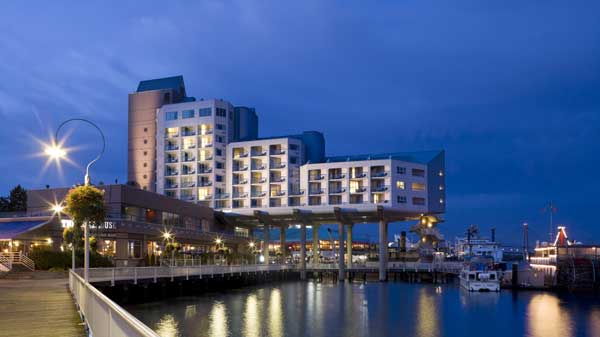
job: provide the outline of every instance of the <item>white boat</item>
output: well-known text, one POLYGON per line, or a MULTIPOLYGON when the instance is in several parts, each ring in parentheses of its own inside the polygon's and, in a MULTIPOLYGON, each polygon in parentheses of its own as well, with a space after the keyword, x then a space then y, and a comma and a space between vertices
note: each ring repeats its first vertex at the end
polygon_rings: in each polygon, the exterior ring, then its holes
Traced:
POLYGON ((492 269, 492 264, 488 263, 481 263, 484 261, 475 261, 478 260, 483 260, 475 258, 465 264, 459 276, 461 288, 462 287, 469 291, 478 291, 476 292, 491 291, 496 292, 500 291, 500 272, 492 269))

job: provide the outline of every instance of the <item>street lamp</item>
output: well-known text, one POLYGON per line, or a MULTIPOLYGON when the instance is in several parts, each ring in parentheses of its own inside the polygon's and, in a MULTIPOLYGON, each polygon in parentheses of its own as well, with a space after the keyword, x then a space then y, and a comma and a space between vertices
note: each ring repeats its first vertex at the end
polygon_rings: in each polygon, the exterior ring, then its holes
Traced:
MULTIPOLYGON (((105 151, 106 143, 105 137, 101 129, 94 123, 86 119, 80 118, 73 118, 65 121, 60 124, 55 133, 54 139, 52 141, 52 145, 47 147, 44 152, 51 158, 57 160, 57 161, 66 157, 66 150, 62 148, 58 140, 59 133, 63 126, 71 122, 77 121, 86 123, 94 127, 100 134, 102 141, 102 146, 101 150, 95 158, 94 158, 87 164, 84 179, 85 186, 89 186, 90 182, 89 171, 91 166, 100 159, 104 152, 105 151)), ((84 224, 84 278, 85 282, 89 282, 89 226, 87 220, 84 224)))
POLYGON ((163 234, 163 236, 164 240, 168 243, 170 239, 171 241, 171 259, 170 264, 172 268, 174 261, 175 244, 174 246, 174 235, 167 231, 166 230, 163 234))

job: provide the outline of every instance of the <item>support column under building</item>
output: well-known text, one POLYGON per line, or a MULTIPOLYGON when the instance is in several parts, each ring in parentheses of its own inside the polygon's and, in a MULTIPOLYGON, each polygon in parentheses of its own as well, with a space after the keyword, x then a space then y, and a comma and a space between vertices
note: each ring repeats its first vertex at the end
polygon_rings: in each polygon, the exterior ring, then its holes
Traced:
POLYGON ((380 220, 379 223, 379 281, 387 281, 387 265, 388 249, 387 244, 388 238, 388 224, 384 220, 380 220))
POLYGON ((264 226, 263 245, 263 251, 264 263, 265 265, 269 265, 270 261, 269 251, 270 237, 270 226, 269 226, 265 224, 264 226))
POLYGON ((339 248, 338 255, 338 260, 339 278, 338 276, 339 281, 344 281, 345 277, 345 269, 344 248, 344 224, 339 222, 338 227, 338 250, 339 248))
POLYGON ((285 263, 286 259, 287 252, 286 239, 286 232, 287 226, 283 224, 280 228, 280 252, 282 259, 281 263, 285 263))
POLYGON ((350 269, 352 268, 352 257, 353 253, 352 248, 353 240, 352 236, 353 228, 353 224, 348 224, 347 233, 347 240, 346 244, 347 250, 347 268, 350 269))
POLYGON ((301 280, 306 280, 306 226, 305 224, 301 224, 300 246, 300 257, 301 267, 300 274, 301 280))
POLYGON ((313 232, 312 245, 312 261, 313 265, 318 265, 319 263, 319 252, 320 248, 319 239, 319 233, 318 233, 320 225, 318 224, 313 224, 312 228, 313 232))

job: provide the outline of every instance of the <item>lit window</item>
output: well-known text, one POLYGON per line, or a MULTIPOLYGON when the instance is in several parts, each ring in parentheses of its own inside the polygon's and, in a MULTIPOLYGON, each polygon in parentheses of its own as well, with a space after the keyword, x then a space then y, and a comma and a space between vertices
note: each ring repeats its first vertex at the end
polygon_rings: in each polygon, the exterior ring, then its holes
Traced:
POLYGON ((425 170, 421 169, 419 169, 413 168, 412 170, 412 174, 413 176, 424 177, 425 175, 425 170))
POLYGON ((413 182, 411 186, 412 190, 415 191, 425 191, 425 184, 421 183, 413 182))
POLYGON ((439 174, 440 178, 442 176, 444 176, 444 172, 441 170, 440 169, 439 174))
POLYGON ((443 204, 444 203, 444 199, 442 198, 439 199, 440 204, 443 204))
POLYGON ((404 190, 405 188, 405 182, 403 181, 397 181, 396 184, 397 188, 401 190, 404 190))
POLYGON ((186 110, 182 111, 182 118, 184 119, 189 118, 193 118, 194 116, 194 110, 186 110))
POLYGON ((413 205, 425 205, 425 198, 415 197, 413 197, 412 200, 413 205))
POLYGON ((199 188, 198 191, 198 200, 203 201, 203 200, 207 200, 207 198, 209 195, 210 189, 208 188, 199 188))
POLYGON ((174 112, 166 112, 165 117, 167 121, 174 120, 178 119, 177 118, 177 111, 172 111, 174 112))
POLYGON ((444 186, 442 185, 440 185, 439 188, 440 191, 444 190, 444 186))
POLYGON ((360 187, 360 185, 358 181, 350 181, 350 193, 356 193, 357 191, 360 187))

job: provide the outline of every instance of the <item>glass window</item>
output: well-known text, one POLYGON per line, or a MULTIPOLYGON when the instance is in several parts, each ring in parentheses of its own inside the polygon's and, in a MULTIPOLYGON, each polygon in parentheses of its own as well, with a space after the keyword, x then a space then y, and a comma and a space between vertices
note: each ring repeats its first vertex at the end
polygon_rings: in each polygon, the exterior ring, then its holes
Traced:
POLYGON ((425 184, 421 183, 413 182, 411 186, 413 191, 425 191, 425 184))
POLYGON ((216 116, 225 117, 226 117, 227 112, 226 109, 220 108, 216 108, 216 116))
POLYGON ((216 164, 216 168, 219 169, 223 169, 224 167, 223 163, 222 162, 218 162, 217 160, 216 164))
POLYGON ((129 240, 128 243, 128 257, 131 258, 140 258, 141 256, 141 242, 138 240, 129 240))
POLYGON ((413 197, 412 200, 413 205, 425 205, 425 198, 413 197))
POLYGON ((412 170, 412 174, 413 176, 424 177, 425 175, 425 170, 421 169, 419 169, 413 168, 412 170))
POLYGON ((405 188, 405 182, 403 181, 397 181, 396 184, 397 188, 401 190, 404 190, 405 188))
POLYGON ((216 128, 219 130, 225 130, 225 125, 221 124, 216 124, 216 128))
POLYGON ((223 176, 219 175, 218 176, 217 174, 215 178, 217 182, 222 182, 223 180, 223 176))
POLYGON ((215 151, 216 155, 221 156, 222 156, 222 149, 217 149, 219 148, 215 149, 215 151))
POLYGON ((397 174, 405 174, 406 172, 406 168, 404 167, 399 167, 398 165, 397 170, 397 174))
POLYGON ((202 108, 198 110, 198 115, 201 117, 211 116, 212 114, 212 109, 210 108, 202 108))
POLYGON ((218 136, 217 134, 216 139, 216 141, 219 143, 224 143, 224 138, 222 136, 218 136))
POLYGON ((289 144, 289 149, 292 150, 298 150, 298 145, 296 144, 289 144))
POLYGON ((397 203, 404 204, 406 203, 406 197, 404 196, 397 196, 397 203))
POLYGON ((167 121, 174 120, 178 119, 177 118, 177 111, 172 111, 174 112, 166 112, 165 117, 167 121))
POLYGON ((291 156, 290 159, 290 163, 293 164, 297 164, 298 162, 298 158, 294 156, 291 156))
POLYGON ((182 111, 182 118, 184 119, 189 118, 193 118, 194 116, 194 110, 186 110, 182 111))

